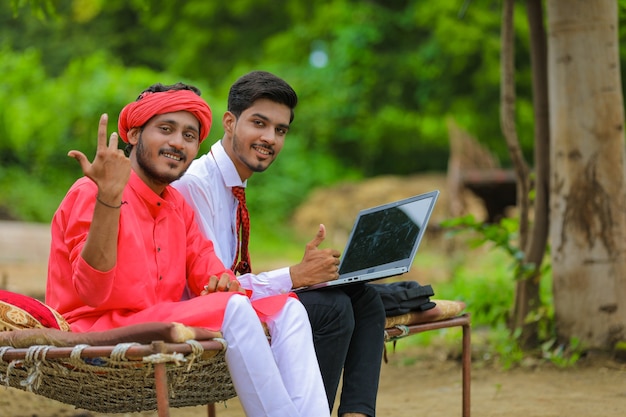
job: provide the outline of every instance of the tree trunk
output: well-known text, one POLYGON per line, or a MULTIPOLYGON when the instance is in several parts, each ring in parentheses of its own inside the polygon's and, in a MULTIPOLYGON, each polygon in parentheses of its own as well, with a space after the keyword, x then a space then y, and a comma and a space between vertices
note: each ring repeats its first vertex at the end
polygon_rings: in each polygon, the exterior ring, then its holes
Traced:
POLYGON ((547 5, 548 27, 548 56, 551 145, 551 211, 550 236, 552 245, 553 289, 557 331, 562 343, 578 337, 586 348, 610 349, 617 340, 626 340, 626 203, 623 95, 621 87, 616 0, 548 0, 547 5))
POLYGON ((514 36, 513 20, 514 8, 514 0, 505 0, 503 6, 502 33, 501 38, 501 121, 502 131, 506 141, 508 150, 512 160, 517 179, 517 196, 520 213, 520 246, 524 248, 528 234, 529 193, 530 189, 529 172, 528 166, 523 156, 517 135, 515 119, 515 103, 516 97, 515 93, 514 36))
MULTIPOLYGON (((527 244, 529 235, 529 219, 530 203, 529 199, 530 185, 529 170, 520 147, 516 129, 515 116, 515 99, 514 32, 513 22, 514 12, 514 0, 505 0, 503 4, 501 44, 501 120, 502 130, 515 169, 517 188, 517 199, 519 210, 519 244, 521 248, 525 248, 527 244)), ((526 276, 515 276, 516 282, 515 301, 509 325, 511 332, 521 328, 520 345, 524 348, 532 348, 536 343, 536 323, 526 321, 527 314, 538 304, 538 283, 534 280, 528 280, 526 276)), ((521 262, 527 262, 526 256, 521 262)))
POLYGON ((540 307, 540 290, 541 270, 546 250, 548 236, 549 220, 549 116, 547 84, 547 48, 541 0, 527 0, 527 12, 530 31, 530 43, 533 85, 534 137, 534 175, 533 187, 535 191, 534 203, 532 209, 534 216, 524 248, 524 262, 535 266, 531 274, 524 279, 517 281, 515 297, 515 303, 512 326, 522 330, 519 340, 521 347, 525 349, 535 348, 539 342, 537 331, 538 325, 537 321, 527 321, 528 314, 540 307))

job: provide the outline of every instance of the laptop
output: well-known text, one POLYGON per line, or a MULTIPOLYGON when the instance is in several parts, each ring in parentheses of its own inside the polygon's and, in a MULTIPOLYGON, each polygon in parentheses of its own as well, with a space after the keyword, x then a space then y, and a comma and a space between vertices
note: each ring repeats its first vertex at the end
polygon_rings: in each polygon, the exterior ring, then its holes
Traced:
POLYGON ((439 194, 437 190, 372 208, 361 210, 358 214, 340 261, 338 279, 296 289, 295 292, 331 287, 381 279, 406 273, 410 268, 426 229, 429 220, 439 194))

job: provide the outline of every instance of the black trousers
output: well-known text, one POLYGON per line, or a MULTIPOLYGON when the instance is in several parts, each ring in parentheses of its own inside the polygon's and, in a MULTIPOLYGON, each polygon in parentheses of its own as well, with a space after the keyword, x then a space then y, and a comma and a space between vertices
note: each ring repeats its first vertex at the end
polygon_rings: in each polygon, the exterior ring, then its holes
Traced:
POLYGON ((340 287, 314 290, 297 294, 308 313, 313 332, 315 349, 331 412, 343 369, 343 383, 338 411, 338 416, 348 412, 365 414, 371 417, 375 417, 376 402, 384 344, 385 311, 379 295, 374 289, 365 284, 353 284, 340 287))

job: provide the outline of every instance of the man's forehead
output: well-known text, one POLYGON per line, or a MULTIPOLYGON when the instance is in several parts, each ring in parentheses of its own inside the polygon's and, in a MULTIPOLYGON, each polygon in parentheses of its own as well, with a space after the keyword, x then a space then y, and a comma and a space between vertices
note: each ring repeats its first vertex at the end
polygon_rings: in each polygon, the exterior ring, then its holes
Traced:
POLYGON ((270 120, 274 123, 284 124, 289 126, 291 115, 291 110, 287 105, 270 100, 271 99, 262 98, 257 100, 241 114, 247 117, 251 117, 255 116, 270 120))

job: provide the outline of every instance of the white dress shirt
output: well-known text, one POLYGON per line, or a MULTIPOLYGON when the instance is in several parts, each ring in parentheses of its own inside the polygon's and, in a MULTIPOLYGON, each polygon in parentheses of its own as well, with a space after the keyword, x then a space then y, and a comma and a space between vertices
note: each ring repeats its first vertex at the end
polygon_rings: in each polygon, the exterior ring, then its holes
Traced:
MULTIPOLYGON (((196 221, 204 235, 213 242, 216 254, 227 268, 231 267, 237 252, 236 212, 238 202, 232 192, 232 187, 239 186, 245 187, 247 182, 242 182, 231 159, 223 148, 221 140, 212 145, 210 152, 193 161, 186 173, 178 180, 171 184, 180 191, 187 201, 195 211, 196 221)), ((242 287, 253 291, 252 299, 288 292, 293 288, 288 266, 277 270, 256 274, 248 273, 237 277, 242 287)))

